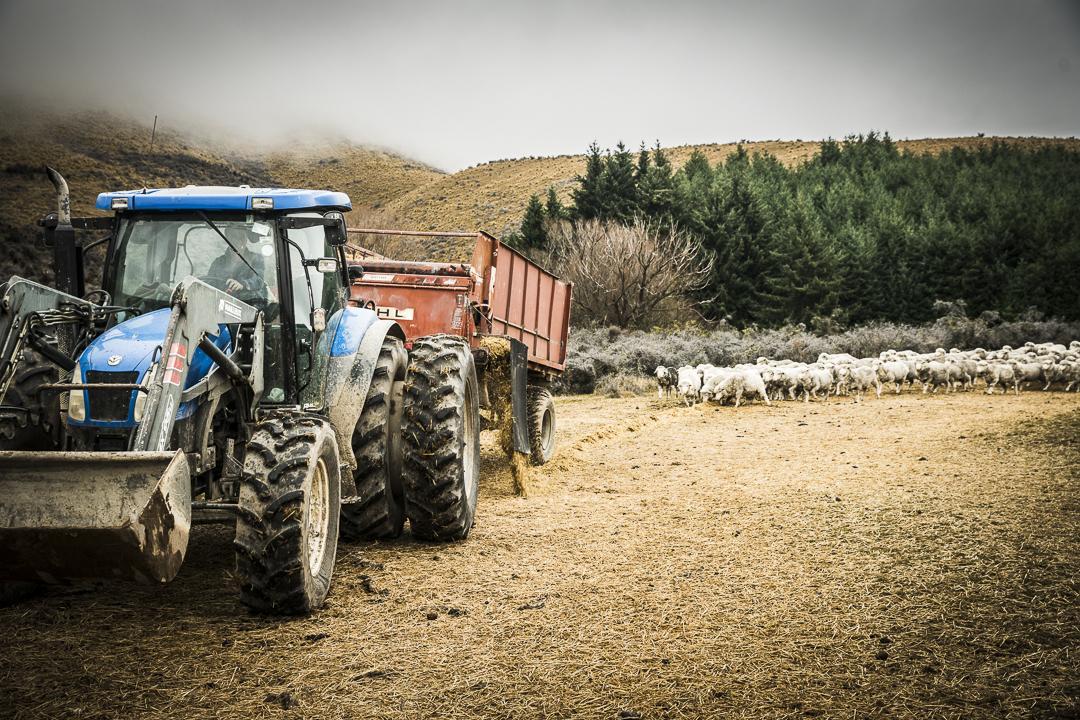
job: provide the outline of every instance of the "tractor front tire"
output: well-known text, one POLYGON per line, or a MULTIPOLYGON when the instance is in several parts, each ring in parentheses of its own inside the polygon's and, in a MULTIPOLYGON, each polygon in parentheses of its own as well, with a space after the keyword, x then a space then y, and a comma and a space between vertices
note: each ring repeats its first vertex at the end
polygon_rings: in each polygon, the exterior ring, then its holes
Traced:
POLYGON ((274 414, 258 423, 247 446, 239 500, 239 510, 234 545, 236 549, 236 570, 242 602, 254 611, 282 615, 307 614, 319 608, 327 597, 336 555, 340 513, 340 468, 337 442, 332 427, 323 419, 311 416, 274 414))
POLYGON ((530 460, 533 465, 542 465, 546 463, 552 458, 555 448, 555 434, 556 428, 555 407, 553 397, 547 388, 535 386, 529 386, 527 390, 527 413, 529 425, 530 455, 530 460))
POLYGON ((341 536, 348 540, 397 538, 402 534, 405 518, 405 500, 401 477, 402 454, 401 435, 404 383, 409 356, 401 341, 388 336, 383 343, 363 409, 352 436, 352 448, 357 464, 353 475, 356 491, 356 497, 342 499, 341 536))
POLYGON ((479 390, 474 359, 470 347, 462 338, 450 335, 435 335, 415 340, 411 352, 404 393, 403 434, 403 479, 407 512, 413 536, 432 541, 452 541, 466 538, 473 524, 477 503, 480 455, 479 390))
POLYGON ((0 450, 56 450, 60 419, 59 395, 55 393, 44 394, 40 392, 42 386, 58 381, 58 367, 33 350, 24 348, 3 404, 18 407, 28 411, 24 417, 25 425, 21 421, 12 426, 6 427, 0 426, 0 450))

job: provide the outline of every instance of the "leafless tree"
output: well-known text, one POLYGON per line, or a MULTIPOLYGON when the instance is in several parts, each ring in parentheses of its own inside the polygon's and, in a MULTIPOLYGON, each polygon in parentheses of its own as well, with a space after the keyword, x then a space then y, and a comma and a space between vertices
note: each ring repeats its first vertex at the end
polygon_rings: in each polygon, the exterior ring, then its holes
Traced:
POLYGON ((667 305, 705 286, 712 269, 712 260, 708 259, 696 239, 678 228, 667 230, 638 216, 629 226, 591 221, 573 223, 563 222, 553 226, 549 234, 552 260, 561 275, 574 283, 574 314, 577 321, 586 324, 613 325, 628 328, 642 328, 657 323, 667 305))

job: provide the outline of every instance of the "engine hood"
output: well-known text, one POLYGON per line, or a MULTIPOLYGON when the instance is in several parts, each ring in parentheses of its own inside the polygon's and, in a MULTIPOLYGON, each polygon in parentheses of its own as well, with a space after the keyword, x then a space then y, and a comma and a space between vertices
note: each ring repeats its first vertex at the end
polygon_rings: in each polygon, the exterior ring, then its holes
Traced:
MULTIPOLYGON (((171 315, 171 308, 162 308, 127 320, 103 332, 81 353, 78 363, 84 382, 143 382, 148 369, 161 356, 159 349, 163 343, 171 315), (90 373, 123 373, 129 376, 117 380, 90 373)), ((184 389, 192 386, 206 376, 213 366, 213 362, 202 350, 196 349, 192 356, 184 389)), ((89 402, 90 411, 88 419, 74 424, 114 427, 126 427, 134 425, 132 414, 134 392, 131 393, 132 402, 126 419, 113 418, 107 421, 95 419, 94 399, 90 391, 84 391, 89 402)), ((219 334, 210 338, 216 346, 227 352, 232 338, 227 326, 222 325, 219 334)), ((180 405, 177 418, 187 417, 193 410, 197 399, 180 405)))
MULTIPOLYGON (((80 356, 81 371, 137 372, 140 380, 155 358, 155 352, 163 342, 171 314, 169 307, 132 318, 109 329, 96 338, 80 356)), ((189 387, 203 378, 214 364, 202 351, 197 349, 193 355, 185 387, 189 387)), ((230 334, 227 327, 223 325, 219 334, 211 339, 217 347, 227 350, 230 343, 230 334)))

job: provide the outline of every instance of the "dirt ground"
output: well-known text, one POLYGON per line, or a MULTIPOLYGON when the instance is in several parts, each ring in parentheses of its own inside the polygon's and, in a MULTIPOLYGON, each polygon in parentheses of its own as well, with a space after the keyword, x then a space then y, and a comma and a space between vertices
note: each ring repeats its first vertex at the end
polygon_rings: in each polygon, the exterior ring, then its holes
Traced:
POLYGON ((0 611, 0 715, 19 717, 290 717, 323 718, 586 717, 1076 717, 1080 710, 1080 394, 1027 392, 1019 398, 976 394, 887 397, 866 402, 686 409, 652 399, 560 398, 558 457, 533 475, 533 497, 513 497, 509 472, 488 443, 477 527, 465 543, 448 546, 400 542, 342 547, 328 608, 310 618, 283 620, 252 616, 238 607, 231 577, 231 531, 200 527, 179 578, 166 588, 122 586, 63 589, 0 611))

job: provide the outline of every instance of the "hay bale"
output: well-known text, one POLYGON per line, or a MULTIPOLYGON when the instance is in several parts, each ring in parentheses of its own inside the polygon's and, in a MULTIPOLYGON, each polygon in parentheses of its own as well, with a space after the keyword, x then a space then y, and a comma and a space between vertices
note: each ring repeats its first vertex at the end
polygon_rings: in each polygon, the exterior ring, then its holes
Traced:
POLYGON ((511 342, 508 338, 487 336, 481 339, 480 348, 486 352, 489 358, 485 374, 489 401, 498 437, 499 446, 507 456, 511 469, 515 493, 523 498, 529 495, 529 454, 515 451, 513 443, 513 422, 510 363, 511 342))

